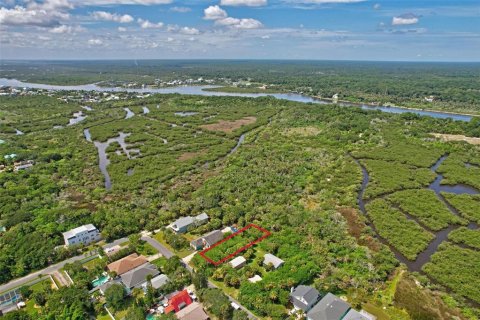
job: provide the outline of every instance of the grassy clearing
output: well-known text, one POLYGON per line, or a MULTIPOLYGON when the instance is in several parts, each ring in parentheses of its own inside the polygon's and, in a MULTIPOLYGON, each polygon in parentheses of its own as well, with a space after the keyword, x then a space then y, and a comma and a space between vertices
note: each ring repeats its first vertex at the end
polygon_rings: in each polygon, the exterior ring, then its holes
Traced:
POLYGON ((441 202, 433 191, 429 190, 405 190, 390 195, 387 199, 400 207, 401 209, 415 217, 428 228, 435 231, 440 230, 452 224, 466 223, 467 222, 451 213, 449 209, 441 202))
POLYGON ((415 260, 416 256, 427 247, 430 241, 433 240, 434 236, 419 226, 416 222, 407 219, 403 213, 393 208, 385 200, 377 199, 369 203, 366 208, 379 234, 388 242, 410 260, 415 260))
POLYGON ((419 168, 412 166, 390 161, 376 160, 362 160, 370 176, 370 182, 365 192, 365 198, 370 199, 380 195, 402 190, 407 189, 411 189, 425 187, 429 185, 434 180, 436 175, 430 169, 424 168, 419 168))
POLYGON ((475 230, 469 229, 465 227, 461 227, 449 233, 448 238, 450 240, 454 242, 459 244, 463 244, 476 249, 480 249, 480 230, 475 230))
POLYGON ((449 193, 441 193, 449 203, 458 210, 461 215, 467 219, 475 222, 480 223, 480 195, 471 195, 463 194, 465 195, 460 195, 449 193))
POLYGON ((442 164, 437 171, 443 174, 444 179, 441 183, 450 185, 459 184, 463 184, 468 185, 480 190, 480 167, 468 167, 464 164, 469 160, 465 155, 457 154, 451 154, 442 164))
POLYGON ((431 257, 431 261, 422 268, 427 274, 440 283, 448 287, 458 294, 480 303, 480 278, 480 252, 468 249, 461 248, 455 245, 444 243, 439 248, 437 252, 431 257))
POLYGON ((158 251, 152 246, 149 243, 145 242, 144 243, 140 243, 135 249, 140 255, 146 256, 150 256, 158 253, 158 251))

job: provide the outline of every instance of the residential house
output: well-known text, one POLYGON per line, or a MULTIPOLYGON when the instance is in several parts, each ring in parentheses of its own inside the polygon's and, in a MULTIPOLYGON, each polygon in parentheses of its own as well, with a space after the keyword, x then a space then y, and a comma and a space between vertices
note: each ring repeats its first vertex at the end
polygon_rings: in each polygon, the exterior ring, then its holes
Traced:
POLYGON ((109 264, 107 267, 110 272, 114 272, 118 275, 121 275, 142 265, 147 263, 148 261, 144 256, 140 256, 136 253, 134 253, 114 262, 109 264))
POLYGON ((294 306, 295 309, 300 310, 307 312, 320 300, 321 296, 319 292, 314 288, 310 286, 298 285, 290 294, 290 300, 294 306))
MULTIPOLYGON (((154 289, 158 289, 169 282, 170 281, 168 277, 164 274, 160 274, 151 279, 151 284, 154 289)), ((144 290, 145 291, 146 291, 148 284, 148 282, 145 282, 142 286, 144 290)))
POLYGON ((208 222, 208 216, 205 212, 201 214, 194 217, 189 216, 180 218, 174 222, 168 227, 170 228, 177 233, 186 233, 190 228, 199 226, 208 222))
POLYGON ((239 256, 230 261, 230 265, 235 269, 239 269, 243 267, 246 263, 246 259, 242 256, 239 256))
POLYGON ((125 273, 121 275, 121 280, 126 288, 130 289, 138 287, 142 287, 143 284, 147 281, 147 277, 150 276, 154 277, 160 273, 158 269, 151 263, 147 263, 125 273))
POLYGON ((307 312, 307 320, 342 320, 347 313, 350 309, 350 305, 346 302, 337 297, 331 293, 327 293, 314 307, 307 312))
POLYGON ((284 263, 285 262, 281 259, 269 253, 268 253, 264 255, 264 259, 263 263, 265 266, 271 264, 273 265, 274 269, 276 269, 283 265, 284 263))
POLYGON ((172 296, 168 301, 168 305, 165 309, 164 312, 167 314, 173 312, 178 312, 183 309, 189 305, 193 302, 187 290, 184 290, 172 296))
POLYGON ((207 315, 203 309, 203 305, 197 302, 194 302, 177 312, 176 315, 177 319, 182 320, 208 320, 209 316, 207 315))
POLYGON ((99 230, 95 226, 91 224, 87 224, 68 231, 63 233, 64 240, 66 246, 77 245, 81 244, 86 245, 93 242, 100 241, 101 237, 99 230))
POLYGON ((190 246, 195 250, 200 250, 211 247, 214 244, 218 242, 223 239, 223 235, 222 231, 218 230, 214 230, 199 238, 195 240, 191 241, 190 246))
POLYGON ((372 318, 368 317, 360 312, 357 311, 353 309, 350 309, 347 313, 342 319, 343 320, 373 320, 372 318))
POLYGON ((27 169, 33 166, 34 165, 34 161, 30 160, 26 160, 26 161, 15 162, 14 165, 14 171, 16 172, 18 171, 27 169))

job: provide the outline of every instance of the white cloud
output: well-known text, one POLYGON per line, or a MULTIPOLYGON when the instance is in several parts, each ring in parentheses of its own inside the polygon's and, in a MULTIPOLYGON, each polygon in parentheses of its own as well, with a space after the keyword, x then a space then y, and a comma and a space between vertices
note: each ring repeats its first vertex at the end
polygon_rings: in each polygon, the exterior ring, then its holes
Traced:
POLYGON ((397 17, 393 17, 392 21, 392 25, 396 26, 397 25, 409 25, 416 24, 419 22, 419 18, 416 16, 412 14, 405 14, 397 17))
POLYGON ((291 1, 286 1, 292 3, 312 4, 333 4, 340 3, 338 4, 345 3, 355 3, 364 2, 368 0, 289 0, 291 1))
POLYGON ((211 6, 204 10, 204 19, 209 20, 215 20, 215 25, 220 26, 225 26, 233 28, 242 29, 257 29, 263 27, 263 24, 259 21, 254 19, 248 18, 243 18, 241 19, 237 18, 229 17, 226 11, 221 8, 217 5, 211 6))
POLYGON ((231 17, 226 17, 228 18, 221 19, 216 21, 215 24, 218 25, 222 26, 226 26, 239 29, 257 29, 263 27, 263 25, 260 21, 253 19, 248 18, 244 19, 233 18, 231 17))
POLYGON ((188 35, 196 35, 200 34, 200 31, 198 29, 194 28, 186 27, 184 27, 180 29, 180 33, 188 35))
POLYGON ((155 29, 162 28, 164 25, 165 24, 161 22, 155 23, 153 23, 148 20, 146 20, 139 18, 137 21, 141 28, 146 29, 155 29))
POLYGON ((86 29, 80 26, 73 26, 61 25, 57 27, 55 27, 49 30, 50 33, 64 34, 65 33, 71 34, 72 33, 82 32, 86 30, 86 29))
POLYGON ((204 9, 204 19, 209 20, 216 20, 226 18, 228 17, 227 12, 221 8, 217 5, 213 5, 215 6, 209 6, 208 8, 204 9))
POLYGON ((100 39, 89 39, 88 42, 89 45, 97 45, 95 46, 103 45, 103 41, 100 39))
MULTIPOLYGON (((28 26, 51 27, 60 25, 62 21, 68 20, 69 14, 61 10, 53 10, 44 8, 40 5, 36 3, 28 7, 16 6, 11 9, 3 8, 5 7, 0 8, 0 25, 7 26, 28 26)), ((49 8, 54 7, 50 0, 44 3, 49 8)))
POLYGON ((263 6, 267 5, 267 0, 221 0, 220 5, 231 6, 253 6, 251 7, 258 6, 263 6))
POLYGON ((124 27, 118 27, 117 31, 118 30, 120 32, 125 32, 128 30, 124 27))
POLYGON ((110 12, 100 11, 96 11, 91 14, 94 19, 99 20, 108 21, 112 21, 120 23, 130 23, 134 21, 133 17, 127 14, 122 15, 109 13, 110 12))
POLYGON ((174 1, 172 0, 72 0, 72 3, 77 4, 81 6, 94 6, 117 5, 144 5, 148 6, 151 5, 166 4, 170 4, 174 1))
POLYGON ((170 11, 180 13, 186 13, 191 11, 191 8, 187 7, 173 7, 169 9, 170 11))

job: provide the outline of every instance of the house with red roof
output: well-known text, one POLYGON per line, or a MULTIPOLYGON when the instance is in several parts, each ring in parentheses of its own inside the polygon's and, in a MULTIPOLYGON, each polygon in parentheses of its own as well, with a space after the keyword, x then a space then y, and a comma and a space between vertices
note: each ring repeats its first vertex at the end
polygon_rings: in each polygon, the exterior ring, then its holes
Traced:
POLYGON ((165 309, 165 313, 167 314, 171 312, 175 312, 175 313, 181 310, 192 303, 193 302, 190 296, 187 291, 188 290, 184 290, 171 297, 168 302, 168 306, 165 309))

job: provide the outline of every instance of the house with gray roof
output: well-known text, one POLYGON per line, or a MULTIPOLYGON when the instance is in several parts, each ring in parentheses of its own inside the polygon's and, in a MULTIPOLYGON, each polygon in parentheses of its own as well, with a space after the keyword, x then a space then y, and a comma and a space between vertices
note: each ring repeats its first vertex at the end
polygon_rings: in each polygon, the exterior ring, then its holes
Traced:
POLYGON ((350 309, 347 313, 343 318, 342 320, 372 320, 372 318, 368 317, 364 314, 353 309, 350 309))
POLYGON ((263 263, 265 266, 271 264, 273 265, 274 269, 276 269, 283 265, 284 263, 285 262, 281 259, 269 253, 268 253, 264 255, 264 259, 263 263))
MULTIPOLYGON (((167 275, 163 274, 159 274, 151 279, 151 284, 154 289, 158 289, 169 282, 170 281, 167 275)), ((145 292, 148 286, 148 282, 145 282, 141 285, 145 292)))
POLYGON ((64 240, 66 246, 77 245, 86 245, 93 242, 100 241, 101 237, 99 230, 92 224, 87 224, 68 231, 63 233, 64 240))
POLYGON ((350 309, 350 305, 336 296, 328 292, 314 307, 307 312, 307 320, 342 320, 350 309))
POLYGON ((219 230, 214 230, 197 239, 193 240, 190 244, 193 249, 196 250, 200 250, 211 247, 213 245, 223 239, 224 234, 219 230))
POLYGON ((307 312, 320 300, 321 296, 319 292, 314 288, 310 286, 298 285, 290 294, 290 300, 294 306, 295 309, 300 310, 307 312))
POLYGON ((201 214, 194 217, 189 216, 180 218, 168 226, 170 228, 177 233, 186 233, 190 228, 199 226, 208 222, 208 216, 205 212, 201 214))
POLYGON ((121 279, 123 283, 127 288, 131 289, 135 287, 141 287, 146 281, 148 276, 150 275, 154 277, 160 273, 158 269, 151 263, 147 263, 140 266, 121 275, 121 279))

